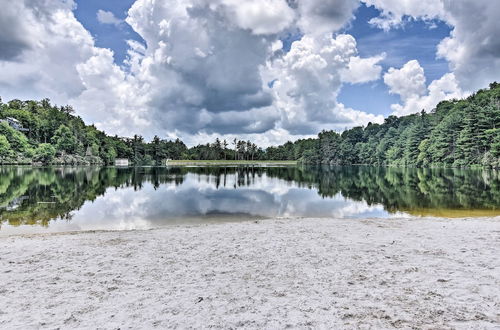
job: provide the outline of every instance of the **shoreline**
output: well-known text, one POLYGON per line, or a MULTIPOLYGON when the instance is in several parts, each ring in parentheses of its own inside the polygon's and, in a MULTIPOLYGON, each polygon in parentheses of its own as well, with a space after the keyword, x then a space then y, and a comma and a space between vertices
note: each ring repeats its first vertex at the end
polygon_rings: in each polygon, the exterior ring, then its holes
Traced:
POLYGON ((43 168, 72 167, 117 168, 167 167, 172 166, 233 166, 241 165, 256 166, 298 166, 321 167, 364 167, 387 168, 414 169, 445 170, 500 171, 500 167, 494 167, 479 165, 457 166, 444 166, 440 165, 426 166, 383 164, 347 164, 343 165, 335 164, 309 163, 302 162, 299 160, 284 160, 280 161, 268 160, 257 160, 253 161, 241 160, 234 161, 226 160, 172 160, 167 163, 162 165, 119 165, 109 164, 59 163, 55 163, 45 164, 29 162, 23 163, 0 163, 0 167, 22 167, 43 168))
POLYGON ((280 166, 294 166, 299 164, 299 162, 294 160, 219 160, 171 160, 165 163, 167 164, 157 165, 136 165, 132 164, 128 165, 118 165, 99 163, 90 164, 82 163, 55 163, 45 164, 33 162, 19 163, 0 163, 0 166, 13 167, 17 166, 38 168, 49 167, 115 167, 119 168, 126 167, 134 168, 147 167, 157 167, 180 166, 208 166, 212 165, 223 166, 225 165, 230 166, 238 165, 263 166, 271 166, 275 165, 280 166))
POLYGON ((325 327, 350 328, 365 327, 386 328, 407 327, 470 328, 498 328, 500 324, 500 261, 498 257, 500 238, 500 217, 455 219, 437 218, 345 219, 283 219, 171 226, 146 230, 69 232, 0 237, 0 281, 3 285, 0 289, 0 328, 46 328, 189 327, 244 328, 325 327))
POLYGON ((483 220, 500 221, 500 215, 492 214, 494 215, 465 216, 459 216, 455 217, 451 216, 427 215, 422 216, 418 215, 412 215, 408 213, 408 216, 380 217, 366 217, 362 218, 354 217, 337 218, 321 217, 312 218, 308 217, 291 217, 244 219, 234 219, 222 221, 218 220, 188 223, 177 223, 147 228, 119 229, 79 229, 63 231, 56 231, 24 233, 10 233, 2 236, 0 228, 0 240, 11 238, 27 238, 46 237, 66 235, 92 234, 115 233, 128 233, 167 230, 183 228, 196 228, 216 225, 237 224, 249 224, 253 223, 257 224, 261 222, 289 222, 314 220, 317 221, 336 221, 340 220, 351 221, 410 221, 418 220, 425 221, 478 221, 483 220))
POLYGON ((283 166, 287 165, 290 166, 294 166, 299 163, 296 161, 283 161, 261 160, 200 160, 171 160, 166 162, 166 167, 171 166, 225 166, 223 165, 232 166, 238 165, 261 166, 274 166, 272 165, 283 166))

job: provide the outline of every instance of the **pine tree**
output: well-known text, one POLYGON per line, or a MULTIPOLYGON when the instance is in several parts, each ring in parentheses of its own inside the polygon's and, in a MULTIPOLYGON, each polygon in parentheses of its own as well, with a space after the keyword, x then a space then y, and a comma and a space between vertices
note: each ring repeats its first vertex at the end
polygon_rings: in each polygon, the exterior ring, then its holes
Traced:
POLYGON ((426 131, 422 120, 417 120, 417 123, 412 126, 408 129, 408 133, 405 145, 404 155, 404 159, 405 165, 416 165, 418 156, 420 152, 419 147, 421 141, 425 139, 426 131))
POLYGON ((429 163, 435 163, 452 164, 458 156, 457 153, 457 142, 463 124, 462 121, 462 112, 454 111, 445 116, 441 122, 433 129, 429 138, 428 152, 426 158, 429 163))
POLYGON ((479 161, 481 150, 481 142, 480 129, 478 119, 478 115, 479 111, 478 107, 474 105, 471 105, 465 109, 464 127, 460 133, 457 143, 458 155, 459 160, 457 165, 469 165, 479 163, 479 161))

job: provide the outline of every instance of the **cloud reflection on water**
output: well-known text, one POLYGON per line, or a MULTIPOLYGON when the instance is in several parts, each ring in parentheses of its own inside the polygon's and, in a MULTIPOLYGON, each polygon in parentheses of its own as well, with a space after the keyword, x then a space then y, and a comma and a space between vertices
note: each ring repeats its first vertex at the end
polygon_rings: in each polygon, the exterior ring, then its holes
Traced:
POLYGON ((416 169, 357 167, 208 167, 172 168, 65 168, 0 167, 0 234, 54 231, 147 229, 172 224, 200 223, 270 218, 319 217, 348 217, 355 218, 421 215, 459 216, 500 215, 499 172, 452 169, 416 169))

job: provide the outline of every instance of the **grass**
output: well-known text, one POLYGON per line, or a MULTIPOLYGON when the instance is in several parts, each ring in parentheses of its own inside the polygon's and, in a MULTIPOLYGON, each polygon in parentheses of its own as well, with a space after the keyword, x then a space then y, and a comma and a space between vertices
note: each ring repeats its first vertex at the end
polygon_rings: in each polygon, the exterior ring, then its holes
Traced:
POLYGON ((165 164, 170 165, 295 165, 298 163, 295 161, 285 161, 263 160, 205 160, 170 160, 165 164))

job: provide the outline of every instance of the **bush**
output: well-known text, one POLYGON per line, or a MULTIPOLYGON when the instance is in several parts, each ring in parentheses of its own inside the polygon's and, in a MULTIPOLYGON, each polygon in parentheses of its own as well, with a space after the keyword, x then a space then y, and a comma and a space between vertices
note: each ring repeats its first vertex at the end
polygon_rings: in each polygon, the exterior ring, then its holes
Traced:
POLYGON ((27 137, 24 134, 17 131, 4 122, 0 123, 0 135, 2 135, 6 138, 9 143, 12 150, 23 153, 27 150, 29 145, 27 137))
POLYGON ((6 137, 2 135, 0 135, 0 159, 6 158, 6 157, 10 156, 11 152, 11 149, 10 144, 6 137))
POLYGON ((54 134, 52 138, 52 142, 56 147, 58 153, 67 153, 71 154, 77 151, 78 147, 78 142, 74 135, 68 127, 63 124, 61 124, 54 134))
POLYGON ((34 152, 33 161, 38 162, 40 162, 44 164, 48 164, 54 159, 56 152, 55 148, 50 144, 45 143, 38 145, 38 149, 37 147, 34 152))

